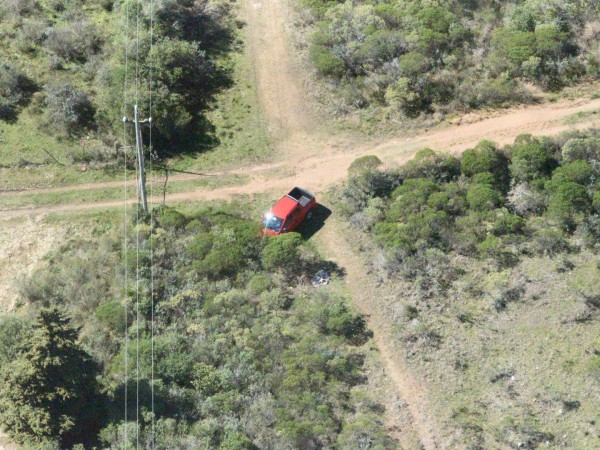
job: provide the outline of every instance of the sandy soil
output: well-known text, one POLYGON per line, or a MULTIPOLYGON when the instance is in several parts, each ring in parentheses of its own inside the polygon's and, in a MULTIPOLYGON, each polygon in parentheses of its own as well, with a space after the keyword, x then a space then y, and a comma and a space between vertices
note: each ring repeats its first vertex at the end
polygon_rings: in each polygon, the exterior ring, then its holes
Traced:
POLYGON ((64 237, 65 231, 42 223, 43 215, 4 223, 0 229, 0 313, 13 311, 21 282, 29 276, 46 253, 64 237))

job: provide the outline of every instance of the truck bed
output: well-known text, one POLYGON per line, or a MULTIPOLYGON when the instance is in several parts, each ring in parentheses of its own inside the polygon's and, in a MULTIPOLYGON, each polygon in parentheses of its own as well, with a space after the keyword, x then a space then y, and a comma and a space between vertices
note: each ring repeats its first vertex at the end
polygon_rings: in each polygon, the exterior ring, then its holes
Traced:
POLYGON ((307 191, 298 187, 293 188, 287 195, 292 198, 298 201, 299 204, 303 207, 307 206, 315 197, 307 191))

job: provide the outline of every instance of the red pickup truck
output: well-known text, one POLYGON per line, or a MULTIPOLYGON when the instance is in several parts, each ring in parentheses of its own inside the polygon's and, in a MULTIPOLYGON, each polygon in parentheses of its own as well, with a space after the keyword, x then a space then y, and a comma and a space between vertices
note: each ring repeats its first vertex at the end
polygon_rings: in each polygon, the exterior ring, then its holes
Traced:
POLYGON ((262 220, 263 232, 272 235, 278 235, 282 233, 292 231, 298 227, 316 204, 316 200, 314 196, 305 190, 295 186, 288 194, 283 197, 273 206, 269 212, 264 215, 262 220))

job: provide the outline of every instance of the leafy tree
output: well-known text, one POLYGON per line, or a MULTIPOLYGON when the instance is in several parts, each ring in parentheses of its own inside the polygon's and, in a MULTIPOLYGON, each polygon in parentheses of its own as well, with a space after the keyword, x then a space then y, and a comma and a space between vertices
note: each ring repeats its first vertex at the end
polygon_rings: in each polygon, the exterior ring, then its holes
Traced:
POLYGON ((96 392, 96 368, 90 357, 82 350, 77 342, 77 330, 71 327, 67 317, 55 307, 41 310, 30 337, 23 346, 21 352, 14 361, 3 367, 0 389, 0 422, 15 441, 22 443, 29 441, 40 442, 49 438, 58 438, 66 445, 71 445, 94 433, 97 419, 101 414, 96 392))
POLYGON ((157 138, 164 142, 186 141, 185 135, 189 140, 197 134, 191 127, 198 124, 199 115, 210 99, 215 83, 213 76, 214 69, 213 64, 207 57, 205 51, 201 50, 198 43, 166 39, 155 44, 153 52, 144 66, 153 73, 153 99, 156 128, 159 134, 157 138))

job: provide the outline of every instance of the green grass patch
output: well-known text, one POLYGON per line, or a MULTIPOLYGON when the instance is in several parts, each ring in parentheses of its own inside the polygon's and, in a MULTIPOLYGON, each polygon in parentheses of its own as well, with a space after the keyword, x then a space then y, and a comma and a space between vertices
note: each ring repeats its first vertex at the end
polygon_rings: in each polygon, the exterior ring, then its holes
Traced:
POLYGON ((564 119, 564 123, 569 125, 596 120, 600 120, 600 109, 596 109, 594 110, 577 112, 568 116, 564 119))
POLYGON ((219 143, 215 148, 202 153, 186 154, 171 159, 171 163, 179 169, 198 170, 213 170, 237 167, 248 164, 254 164, 266 161, 273 150, 267 133, 266 124, 259 105, 252 65, 248 52, 243 49, 229 56, 227 61, 221 62, 232 71, 233 86, 217 95, 213 108, 205 115, 215 128, 215 134, 219 143))

